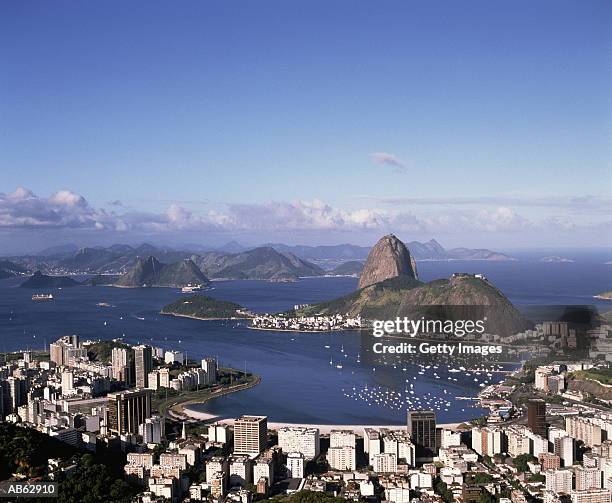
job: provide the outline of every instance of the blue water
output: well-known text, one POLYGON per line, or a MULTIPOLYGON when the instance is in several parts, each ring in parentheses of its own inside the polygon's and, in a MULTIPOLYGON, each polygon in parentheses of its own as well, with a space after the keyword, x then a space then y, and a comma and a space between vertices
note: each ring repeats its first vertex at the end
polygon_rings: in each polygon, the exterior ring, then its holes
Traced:
MULTIPOLYGON (((428 369, 420 376, 415 364, 374 365, 363 352, 359 332, 347 332, 332 334, 303 334, 249 330, 243 322, 189 320, 158 315, 160 308, 181 295, 175 289, 119 289, 107 287, 77 287, 53 291, 56 301, 35 303, 31 301, 32 290, 16 288, 20 279, 0 280, 0 352, 29 348, 40 348, 65 334, 78 333, 84 339, 106 339, 121 337, 132 343, 144 342, 168 348, 181 348, 193 360, 208 355, 218 356, 221 364, 247 369, 262 376, 261 384, 249 390, 219 398, 197 408, 220 416, 234 416, 245 413, 268 415, 272 421, 349 424, 402 424, 405 420, 406 409, 420 405, 435 407, 440 422, 454 422, 471 418, 483 412, 469 407, 469 403, 454 396, 475 396, 484 378, 460 373, 449 374, 446 366, 428 369), (97 302, 108 302, 114 307, 97 307, 97 302), (336 369, 337 362, 342 362, 343 369, 336 369)), ((501 263, 479 262, 419 262, 419 272, 423 280, 449 276, 453 271, 483 272, 516 304, 593 304, 592 295, 612 288, 612 266, 590 263, 543 264, 522 261, 501 263)), ((287 309, 298 303, 312 303, 334 298, 353 291, 358 281, 354 278, 312 278, 293 283, 273 283, 254 281, 215 282, 210 295, 239 303, 257 312, 273 312, 287 309)), ((599 301, 599 307, 612 308, 612 304, 599 301)))

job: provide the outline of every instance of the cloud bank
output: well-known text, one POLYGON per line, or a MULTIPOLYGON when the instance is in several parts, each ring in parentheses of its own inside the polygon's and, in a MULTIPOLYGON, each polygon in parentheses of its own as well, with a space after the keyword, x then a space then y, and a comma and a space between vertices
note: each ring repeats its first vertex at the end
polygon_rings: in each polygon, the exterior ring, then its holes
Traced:
MULTIPOLYGON (((377 234, 389 232, 418 235, 465 234, 466 245, 475 234, 559 232, 569 233, 586 229, 595 232, 610 228, 610 222, 577 222, 571 213, 557 214, 537 220, 524 215, 509 205, 495 205, 493 200, 486 200, 488 207, 462 208, 467 201, 459 199, 459 204, 451 209, 440 207, 427 211, 417 212, 383 204, 381 208, 341 209, 319 200, 277 201, 254 204, 229 204, 220 209, 211 209, 196 213, 180 204, 171 204, 162 212, 142 212, 128 209, 122 204, 111 203, 112 210, 94 208, 83 196, 68 190, 62 190, 42 198, 24 187, 7 194, 0 193, 0 231, 18 230, 22 233, 44 229, 66 229, 77 231, 151 234, 186 233, 213 233, 226 234, 250 232, 263 235, 278 232, 308 233, 312 231, 366 233, 377 234)), ((606 204, 608 200, 599 200, 596 205, 589 199, 577 198, 568 205, 591 205, 595 211, 606 204)), ((442 205, 442 200, 436 199, 435 204, 442 205)), ((445 204, 453 204, 448 198, 445 204)))

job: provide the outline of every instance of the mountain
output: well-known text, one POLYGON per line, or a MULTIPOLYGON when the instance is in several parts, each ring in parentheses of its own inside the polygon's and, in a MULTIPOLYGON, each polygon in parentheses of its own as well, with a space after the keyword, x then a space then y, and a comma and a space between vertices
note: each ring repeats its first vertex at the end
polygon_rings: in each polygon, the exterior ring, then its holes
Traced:
POLYGON ((57 265, 61 269, 75 272, 90 273, 119 273, 124 272, 134 265, 139 257, 154 256, 165 263, 173 263, 190 257, 192 253, 185 251, 178 251, 168 248, 158 248, 150 244, 143 244, 137 247, 121 244, 115 244, 108 248, 98 247, 88 247, 79 249, 74 253, 62 258, 57 265))
POLYGON ((406 244, 407 248, 409 249, 412 256, 417 260, 448 260, 449 256, 448 253, 434 238, 429 241, 425 242, 412 241, 406 244))
MULTIPOLYGON (((107 247, 94 246, 77 249, 72 245, 62 245, 44 250, 37 255, 29 255, 9 258, 10 260, 28 271, 40 270, 46 273, 57 274, 122 274, 131 268, 139 257, 155 256, 160 262, 168 264, 191 258, 200 267, 204 264, 212 264, 211 271, 202 270, 213 277, 221 277, 216 275, 221 265, 244 262, 245 271, 225 271, 233 278, 274 279, 275 275, 282 279, 294 279, 300 276, 309 276, 323 274, 323 269, 330 271, 343 262, 365 260, 371 248, 347 244, 328 246, 290 246, 282 244, 275 244, 253 248, 247 248, 233 241, 216 250, 197 245, 185 245, 182 249, 166 247, 158 247, 148 243, 137 246, 117 244, 107 247), (249 254, 259 254, 261 248, 270 248, 288 258, 294 264, 290 267, 281 259, 273 259, 280 268, 277 275, 270 269, 264 273, 252 271, 253 265, 248 258, 249 254)), ((418 260, 512 260, 510 257, 490 250, 461 248, 446 250, 434 239, 424 243, 414 241, 407 244, 412 257, 418 260)), ((261 264, 261 269, 267 269, 268 265, 261 264)))
POLYGON ((170 264, 164 264, 160 262, 152 255, 147 258, 138 258, 133 266, 113 284, 116 286, 125 287, 169 287, 178 288, 189 284, 193 285, 198 284, 207 284, 209 280, 194 263, 193 261, 189 259, 170 264))
POLYGON ((184 297, 162 308, 161 314, 180 316, 202 319, 225 319, 239 317, 247 317, 242 306, 232 302, 219 300, 203 295, 196 295, 189 297, 184 297))
POLYGON ((360 261, 347 261, 349 262, 344 262, 339 265, 327 274, 333 275, 344 276, 359 276, 363 269, 364 263, 360 261))
POLYGON ((422 317, 427 319, 460 321, 465 320, 485 320, 485 332, 499 335, 512 335, 532 326, 496 287, 483 277, 464 273, 453 274, 450 279, 439 279, 426 284, 417 279, 414 261, 408 248, 394 235, 386 235, 371 250, 361 275, 358 290, 341 298, 300 309, 299 315, 328 314, 347 314, 353 316, 359 315, 368 320, 390 320, 397 317, 415 319, 422 317))
POLYGON ((447 250, 448 260, 476 260, 499 261, 514 261, 515 259, 502 253, 484 249, 452 248, 454 249, 447 250))
POLYGON ((395 235, 392 234, 382 237, 371 250, 368 256, 359 280, 359 288, 364 288, 375 283, 399 276, 406 276, 413 279, 417 279, 416 267, 408 249, 395 235))
POLYGON ((261 247, 234 254, 227 254, 220 252, 211 252, 192 257, 194 261, 208 277, 218 279, 248 279, 271 280, 296 280, 300 277, 307 276, 318 276, 324 273, 321 268, 289 253, 281 253, 270 247, 261 247))
POLYGON ((123 253, 111 250, 113 249, 97 248, 81 248, 71 255, 60 261, 60 266, 64 267, 68 269, 86 272, 90 272, 104 270, 123 253))
POLYGON ((365 259, 371 247, 365 247, 349 244, 331 245, 309 246, 301 245, 291 246, 278 243, 263 245, 273 248, 282 253, 290 253, 306 260, 346 260, 365 259))
MULTIPOLYGON (((267 245, 281 252, 291 253, 303 259, 323 264, 332 262, 332 268, 339 262, 366 259, 371 248, 348 244, 325 246, 305 246, 299 245, 291 246, 275 243, 267 245)), ((417 261, 424 260, 515 260, 510 257, 501 253, 485 249, 455 248, 448 250, 435 240, 435 239, 426 242, 412 241, 406 244, 412 255, 417 261)))
POLYGON ((70 243, 72 244, 67 244, 48 247, 38 252, 37 255, 42 256, 51 256, 68 255, 74 253, 78 250, 78 245, 70 243))
POLYGON ((236 241, 231 241, 218 248, 218 252, 219 251, 227 253, 239 253, 244 251, 248 249, 249 248, 242 245, 236 241))
POLYGON ((546 263, 573 263, 574 261, 575 260, 569 258, 558 256, 547 256, 539 259, 539 262, 546 263))
POLYGON ((427 283, 423 283, 406 275, 401 275, 368 286, 341 298, 307 307, 298 313, 303 315, 322 314, 348 314, 353 316, 360 315, 365 319, 389 320, 406 317, 417 320, 423 316, 427 319, 452 320, 474 320, 486 318, 486 332, 504 336, 514 334, 529 328, 530 324, 501 292, 486 280, 469 275, 460 275, 427 283))
POLYGON ((20 285, 21 288, 61 288, 78 286, 80 284, 73 279, 65 276, 51 276, 43 274, 41 271, 36 271, 33 275, 20 285))

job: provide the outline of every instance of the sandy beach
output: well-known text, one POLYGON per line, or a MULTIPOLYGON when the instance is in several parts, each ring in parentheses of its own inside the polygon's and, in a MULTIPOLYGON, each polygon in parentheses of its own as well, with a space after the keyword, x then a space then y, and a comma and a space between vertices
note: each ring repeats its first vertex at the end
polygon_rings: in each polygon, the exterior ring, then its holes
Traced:
MULTIPOLYGON (((350 430, 362 436, 364 428, 380 429, 385 428, 392 430, 402 430, 406 429, 406 425, 349 425, 327 424, 312 424, 300 423, 278 422, 268 422, 268 429, 277 430, 284 427, 305 427, 318 428, 321 435, 327 435, 333 430, 350 430)), ((193 420, 211 422, 230 425, 234 424, 234 418, 225 418, 202 412, 195 411, 185 407, 181 410, 183 415, 193 420)), ((453 430, 457 429, 461 423, 449 423, 445 424, 439 424, 436 426, 453 430)))

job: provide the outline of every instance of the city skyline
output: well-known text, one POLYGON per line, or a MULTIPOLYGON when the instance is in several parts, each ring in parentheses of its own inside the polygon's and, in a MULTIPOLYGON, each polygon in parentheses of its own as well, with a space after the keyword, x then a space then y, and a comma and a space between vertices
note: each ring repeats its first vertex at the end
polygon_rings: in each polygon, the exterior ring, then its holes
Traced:
POLYGON ((6 244, 2 253, 30 252, 60 241, 89 245, 133 242, 222 244, 233 239, 248 245, 268 242, 295 244, 372 244, 379 235, 393 231, 407 241, 435 238, 446 246, 513 247, 571 246, 576 247, 609 246, 612 181, 610 175, 611 71, 607 62, 612 39, 608 29, 612 8, 607 2, 581 4, 546 2, 492 6, 483 1, 460 7, 444 1, 425 5, 390 2, 368 7, 341 2, 313 2, 304 10, 278 2, 239 6, 218 2, 185 2, 180 10, 164 3, 108 2, 103 5, 22 3, 6 6, 0 32, 6 69, 0 85, 3 133, 0 137, 0 236, 6 244))

